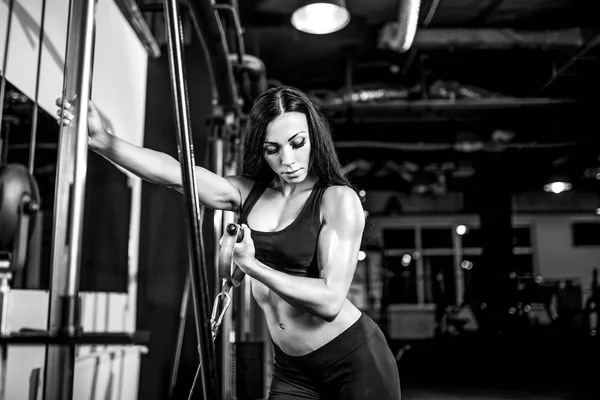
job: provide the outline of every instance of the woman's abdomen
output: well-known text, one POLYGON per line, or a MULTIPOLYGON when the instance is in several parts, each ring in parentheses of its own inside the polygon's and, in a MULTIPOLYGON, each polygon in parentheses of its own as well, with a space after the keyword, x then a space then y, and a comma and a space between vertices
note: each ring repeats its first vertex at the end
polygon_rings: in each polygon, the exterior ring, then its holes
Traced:
POLYGON ((252 285, 253 296, 264 312, 271 338, 280 349, 289 355, 298 356, 307 354, 317 349, 339 335, 360 317, 361 312, 348 301, 336 319, 332 322, 327 322, 321 318, 294 307, 280 297, 259 281, 253 280, 252 285))

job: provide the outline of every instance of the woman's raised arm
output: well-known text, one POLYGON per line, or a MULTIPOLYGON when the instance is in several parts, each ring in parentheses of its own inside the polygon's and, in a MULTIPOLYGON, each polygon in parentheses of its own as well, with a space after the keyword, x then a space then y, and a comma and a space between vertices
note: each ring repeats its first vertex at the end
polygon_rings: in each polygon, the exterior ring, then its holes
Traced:
MULTIPOLYGON (((118 166, 149 182, 169 187, 178 191, 183 192, 183 183, 180 163, 168 154, 134 145, 110 133, 105 129, 95 105, 89 100, 88 111, 89 148, 118 166)), ((213 209, 237 211, 241 203, 241 192, 242 178, 236 177, 222 177, 204 168, 195 166, 199 202, 207 207, 213 209)), ((73 118, 70 104, 65 101, 63 113, 60 108, 57 112, 61 124, 68 125, 73 118)), ((56 105, 60 107, 62 103, 62 99, 57 99, 56 105)))

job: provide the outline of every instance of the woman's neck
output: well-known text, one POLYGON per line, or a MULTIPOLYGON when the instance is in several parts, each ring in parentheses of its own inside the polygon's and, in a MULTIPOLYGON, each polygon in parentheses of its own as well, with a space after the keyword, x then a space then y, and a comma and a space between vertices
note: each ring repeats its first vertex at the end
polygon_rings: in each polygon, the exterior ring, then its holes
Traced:
POLYGON ((293 196, 299 193, 303 192, 307 190, 311 190, 316 184, 318 180, 316 176, 309 174, 302 182, 296 183, 290 183, 279 177, 276 178, 273 185, 273 189, 281 192, 285 196, 293 196))

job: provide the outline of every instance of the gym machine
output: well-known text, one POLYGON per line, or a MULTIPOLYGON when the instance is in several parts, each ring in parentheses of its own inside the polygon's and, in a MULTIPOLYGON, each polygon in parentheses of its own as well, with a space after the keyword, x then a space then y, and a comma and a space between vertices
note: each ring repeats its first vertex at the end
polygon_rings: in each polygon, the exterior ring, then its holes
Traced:
MULTIPOLYGON (((30 170, 19 164, 1 165, 0 170, 0 310, 2 324, 0 328, 0 348, 2 352, 0 378, 0 400, 5 398, 7 349, 8 345, 46 345, 46 360, 44 386, 44 400, 67 400, 72 399, 75 355, 75 345, 90 344, 142 344, 148 341, 148 332, 82 332, 80 323, 79 288, 79 270, 87 157, 87 107, 77 107, 79 100, 90 98, 94 34, 95 0, 83 0, 70 3, 66 58, 65 63, 63 97, 75 105, 77 114, 72 124, 61 129, 57 170, 52 251, 52 280, 50 288, 50 312, 48 330, 24 330, 17 332, 8 332, 6 328, 7 303, 12 277, 22 269, 26 262, 28 244, 40 205, 38 189, 31 172, 33 164, 33 149, 30 158, 30 170)), ((5 78, 3 75, 0 101, 4 98, 5 78)), ((9 27, 12 18, 13 0, 9 4, 9 27)), ((35 112, 33 130, 37 129, 35 112)), ((47 6, 44 0, 43 9, 47 6)))

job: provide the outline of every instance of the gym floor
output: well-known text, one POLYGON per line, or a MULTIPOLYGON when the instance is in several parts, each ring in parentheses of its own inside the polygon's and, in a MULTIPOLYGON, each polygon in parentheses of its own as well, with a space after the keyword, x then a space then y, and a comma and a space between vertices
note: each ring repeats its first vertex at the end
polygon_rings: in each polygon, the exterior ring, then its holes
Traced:
MULTIPOLYGON (((578 337, 530 338, 517 337, 506 339, 466 340, 454 339, 410 344, 399 359, 399 366, 402 385, 403 400, 469 400, 473 399, 492 400, 595 400, 600 399, 600 385, 598 379, 598 366, 600 359, 600 338, 578 337)), ((407 344, 394 343, 392 347, 397 352, 407 344)))

